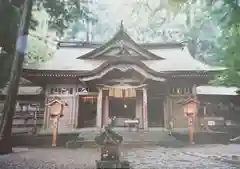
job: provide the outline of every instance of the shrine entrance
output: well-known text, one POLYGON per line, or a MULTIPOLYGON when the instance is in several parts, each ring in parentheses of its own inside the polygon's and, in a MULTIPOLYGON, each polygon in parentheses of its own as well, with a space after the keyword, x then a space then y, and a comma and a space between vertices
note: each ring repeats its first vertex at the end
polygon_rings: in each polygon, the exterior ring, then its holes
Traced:
MULTIPOLYGON (((114 116, 118 119, 134 119, 136 115, 136 98, 120 98, 110 97, 109 106, 109 115, 110 117, 114 117, 114 116)), ((121 125, 120 123, 119 125, 121 125)))
POLYGON ((164 107, 163 103, 164 101, 164 97, 149 97, 148 100, 148 127, 164 127, 164 107))
POLYGON ((78 123, 77 128, 82 128, 95 127, 96 125, 96 121, 97 103, 97 97, 95 96, 79 96, 78 116, 78 123))
POLYGON ((104 85, 104 87, 99 89, 100 91, 98 95, 97 104, 97 117, 96 126, 100 128, 101 127, 106 126, 108 123, 108 119, 113 117, 115 116, 116 118, 115 123, 115 127, 126 127, 128 123, 125 123, 125 121, 132 120, 138 120, 139 122, 139 128, 144 128, 145 130, 148 126, 147 121, 147 92, 145 88, 146 84, 136 86, 125 84, 123 85, 118 85, 110 86, 104 85))

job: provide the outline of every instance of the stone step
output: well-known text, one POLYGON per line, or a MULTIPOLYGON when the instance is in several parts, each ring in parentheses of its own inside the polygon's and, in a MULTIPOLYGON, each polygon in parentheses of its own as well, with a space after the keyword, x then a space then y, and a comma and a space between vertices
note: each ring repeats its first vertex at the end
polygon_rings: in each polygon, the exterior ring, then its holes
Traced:
MULTIPOLYGON (((51 147, 52 143, 52 134, 48 134, 32 135, 28 135, 24 134, 22 135, 13 135, 12 138, 13 142, 12 143, 14 147, 26 147, 24 146, 31 147, 51 147)), ((61 147, 65 146, 66 143, 70 140, 83 140, 83 138, 79 138, 77 133, 69 133, 67 134, 59 134, 57 138, 57 146, 61 146, 61 147)))
MULTIPOLYGON (((148 131, 150 132, 142 131, 137 131, 139 132, 131 131, 115 131, 122 136, 123 136, 123 142, 148 142, 155 141, 153 142, 166 141, 174 141, 176 140, 175 137, 171 136, 169 136, 167 132, 161 131, 148 131)), ((100 134, 100 131, 83 131, 85 132, 80 132, 79 137, 83 137, 85 141, 94 141, 95 137, 100 134)))
MULTIPOLYGON (((176 140, 174 141, 127 141, 123 142, 120 146, 120 148, 122 147, 139 148, 143 147, 144 146, 155 146, 170 147, 174 147, 176 148, 186 146, 186 144, 180 141, 176 140)), ((79 148, 97 148, 101 147, 94 142, 96 141, 91 141, 80 140, 76 141, 70 141, 66 143, 65 147, 68 148, 74 149, 79 148)))

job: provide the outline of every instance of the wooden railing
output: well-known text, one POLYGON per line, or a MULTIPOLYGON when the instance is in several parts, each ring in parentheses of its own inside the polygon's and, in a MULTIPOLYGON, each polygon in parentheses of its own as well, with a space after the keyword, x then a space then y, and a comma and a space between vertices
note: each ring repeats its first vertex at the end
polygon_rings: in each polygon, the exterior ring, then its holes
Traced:
POLYGON ((23 111, 18 111, 16 112, 14 118, 13 116, 12 133, 15 134, 25 134, 23 133, 33 134, 37 133, 42 127, 44 118, 44 110, 40 110, 38 111, 27 111, 21 112, 23 111))

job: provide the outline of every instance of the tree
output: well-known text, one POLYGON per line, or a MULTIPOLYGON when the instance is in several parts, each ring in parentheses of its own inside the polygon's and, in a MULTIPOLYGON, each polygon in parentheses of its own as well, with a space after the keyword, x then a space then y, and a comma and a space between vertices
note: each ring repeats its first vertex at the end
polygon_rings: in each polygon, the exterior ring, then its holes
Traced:
MULTIPOLYGON (((238 0, 213 0, 209 1, 202 1, 209 7, 207 8, 208 16, 207 20, 213 24, 213 28, 215 28, 215 32, 217 32, 217 36, 216 36, 211 40, 206 43, 205 46, 211 47, 206 50, 210 53, 209 58, 211 61, 215 62, 215 64, 220 65, 226 68, 221 73, 217 75, 214 81, 212 81, 213 84, 240 87, 240 57, 239 59, 240 51, 239 47, 240 39, 240 6, 238 0)), ((189 0, 183 1, 179 3, 187 3, 189 0)), ((207 31, 204 32, 207 33, 207 31)))
POLYGON ((219 43, 218 51, 217 51, 221 61, 222 66, 226 67, 226 69, 218 75, 216 76, 215 81, 212 82, 219 85, 233 86, 240 87, 240 57, 239 59, 240 51, 239 47, 240 39, 240 17, 239 19, 240 11, 240 7, 238 1, 234 0, 230 1, 229 0, 225 0, 221 2, 216 0, 215 4, 219 7, 211 12, 213 17, 218 16, 220 16, 219 23, 219 24, 221 28, 221 35, 218 39, 219 43))
POLYGON ((25 0, 23 7, 22 14, 20 18, 19 30, 17 34, 17 40, 14 46, 15 46, 16 50, 15 54, 13 57, 12 65, 10 75, 10 83, 8 87, 6 98, 3 109, 2 114, 0 128, 0 154, 6 154, 12 152, 11 135, 13 117, 16 107, 15 109, 16 101, 16 97, 18 90, 18 84, 20 79, 20 75, 22 70, 24 58, 26 50, 26 47, 27 37, 30 25, 31 15, 32 10, 33 2, 32 0, 25 0))
POLYGON ((77 22, 82 19, 90 21, 92 20, 94 21, 95 20, 95 16, 90 12, 88 7, 84 1, 80 0, 69 0, 65 1, 59 0, 54 0, 48 1, 50 0, 44 0, 44 3, 40 0, 37 1, 41 4, 42 4, 49 14, 50 17, 49 22, 49 28, 57 31, 59 37, 63 37, 64 35, 64 31, 68 28, 69 28, 72 23, 77 22))
MULTIPOLYGON (((207 15, 198 16, 192 11, 193 5, 192 0, 176 0, 167 2, 172 2, 175 5, 169 4, 171 6, 178 7, 182 8, 174 8, 178 12, 185 7, 184 11, 186 12, 187 19, 186 21, 188 30, 187 31, 187 35, 189 44, 190 44, 189 48, 192 55, 201 60, 203 56, 205 61, 206 59, 208 63, 222 66, 226 68, 221 73, 217 75, 213 83, 219 85, 223 85, 240 87, 240 61, 239 57, 240 53, 239 45, 240 41, 240 6, 238 0, 214 0, 208 1, 204 0, 194 1, 197 2, 201 2, 201 5, 205 4, 205 8, 200 12, 207 15), (197 22, 192 22, 195 20, 197 22)), ((157 6, 156 10, 160 9, 157 6)))
MULTIPOLYGON (((10 0, 1 0, 2 5, 0 7, 0 23, 1 21, 0 28, 0 47, 2 47, 3 54, 0 54, 0 89, 4 87, 7 83, 10 71, 11 63, 12 59, 11 58, 15 50, 14 46, 16 41, 17 31, 17 26, 19 19, 21 8, 20 7, 24 0, 13 0, 9 4, 10 0), (9 16, 6 21, 5 16, 9 16)), ((58 0, 34 0, 34 5, 38 7, 39 10, 45 8, 49 15, 50 16, 49 21, 49 28, 57 32, 59 39, 64 35, 64 31, 68 29, 71 24, 87 18, 89 20, 95 20, 94 15, 91 14, 85 4, 82 0, 70 0, 66 1, 58 0)), ((37 18, 31 18, 31 29, 34 29, 38 23, 37 18)))
POLYGON ((0 18, 0 23, 1 21, 0 28, 0 44, 1 48, 0 59, 0 88, 3 88, 8 80, 9 76, 9 74, 12 62, 12 57, 14 53, 14 51, 17 33, 17 24, 19 23, 20 13, 18 8, 14 6, 10 3, 8 1, 4 0, 5 1, 1 1, 0 12, 1 13, 0 18), (8 19, 4 18, 8 15, 8 19))
MULTIPOLYGON (((4 0, 6 1, 3 8, 0 9, 0 16, 5 16, 10 10, 9 16, 14 15, 10 19, 9 24, 1 24, 0 33, 0 40, 4 37, 7 38, 0 42, 0 44, 4 52, 9 56, 11 55, 14 57, 11 59, 7 58, 12 62, 10 70, 10 82, 2 114, 0 128, 0 153, 4 154, 12 152, 11 137, 12 119, 15 112, 16 98, 17 93, 18 89, 18 85, 22 70, 24 60, 25 52, 24 48, 25 40, 28 35, 29 29, 31 25, 32 12, 33 0, 18 1, 18 0, 12 1, 4 0), (12 31, 10 27, 14 27, 14 31, 10 33, 8 29, 12 31), (19 19, 20 13, 22 13, 22 20, 19 19), (24 8, 21 8, 23 1, 24 3, 24 8), (18 28, 19 21, 21 21, 20 27, 18 28), (12 39, 11 33, 15 34, 12 39), (8 6, 7 10, 3 9, 8 6), (9 36, 5 36, 4 32, 5 33, 9 36), (16 4, 13 2, 17 2, 16 4), (17 21, 13 23, 13 21, 17 21), (12 54, 16 53, 16 55, 12 54)), ((50 20, 51 25, 56 25, 55 29, 60 28, 57 30, 61 35, 68 25, 66 24, 87 15, 85 14, 78 15, 80 14, 76 12, 82 11, 79 0, 70 1, 66 1, 62 2, 61 0, 55 0, 55 5, 47 1, 36 1, 36 3, 40 3, 47 9, 50 14, 51 18, 55 17, 55 20, 50 20), (55 11, 60 10, 57 12, 55 11)), ((4 22, 4 18, 2 17, 0 21, 4 22)), ((7 70, 0 70, 4 72, 7 70)))
POLYGON ((52 57, 54 50, 54 48, 50 46, 53 46, 53 44, 49 44, 52 42, 47 42, 49 41, 45 39, 41 39, 41 37, 31 35, 33 36, 29 36, 29 45, 28 49, 29 51, 25 60, 25 63, 39 63, 44 62, 48 60, 52 57))

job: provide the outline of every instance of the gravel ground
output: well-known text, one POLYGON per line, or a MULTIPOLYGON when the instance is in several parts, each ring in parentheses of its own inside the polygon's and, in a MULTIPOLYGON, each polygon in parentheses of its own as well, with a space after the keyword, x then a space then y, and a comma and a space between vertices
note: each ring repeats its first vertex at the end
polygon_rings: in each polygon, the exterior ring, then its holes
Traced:
MULTIPOLYGON (((124 158, 130 161, 131 165, 134 169, 144 169, 148 168, 155 169, 153 168, 160 169, 158 168, 165 169, 235 169, 240 168, 240 166, 235 166, 232 164, 221 162, 211 157, 217 156, 235 154, 240 153, 240 146, 225 146, 217 145, 215 146, 206 146, 183 148, 175 149, 171 148, 155 147, 149 147, 129 149, 122 148, 122 154, 124 158)), ((99 160, 99 151, 96 149, 91 149, 85 148, 72 150, 68 149, 53 148, 49 149, 16 149, 16 152, 8 155, 0 156, 0 169, 95 169, 95 160, 99 160)))

